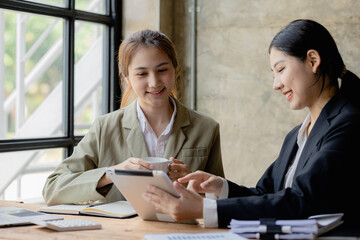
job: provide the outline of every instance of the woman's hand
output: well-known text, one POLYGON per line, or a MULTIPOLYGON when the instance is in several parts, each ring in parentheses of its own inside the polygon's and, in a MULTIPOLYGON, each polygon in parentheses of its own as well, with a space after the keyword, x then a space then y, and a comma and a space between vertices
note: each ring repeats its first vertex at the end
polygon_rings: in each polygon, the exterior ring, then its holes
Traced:
MULTIPOLYGON (((127 160, 121 163, 110 167, 110 168, 122 170, 153 170, 153 165, 146 161, 140 158, 128 158, 127 160)), ((112 183, 111 179, 105 174, 104 174, 98 183, 97 188, 100 188, 109 184, 112 183)))
POLYGON ((189 182, 188 187, 189 190, 200 193, 215 193, 218 198, 220 195, 223 183, 222 179, 220 177, 201 171, 197 171, 193 173, 191 173, 182 178, 181 178, 177 180, 181 183, 185 183, 189 182))
POLYGON ((198 194, 187 189, 181 184, 177 182, 173 182, 173 185, 176 191, 180 192, 180 198, 176 197, 161 189, 151 185, 149 185, 147 192, 143 194, 144 199, 154 206, 157 210, 162 212, 166 214, 172 218, 177 221, 190 220, 199 218, 203 218, 203 197, 198 194))
POLYGON ((154 168, 152 164, 140 158, 130 158, 125 161, 117 165, 111 166, 111 168, 123 170, 153 170, 153 168, 154 168))
POLYGON ((191 172, 185 163, 172 157, 169 159, 174 162, 170 164, 169 169, 169 174, 168 172, 169 177, 173 182, 177 180, 177 179, 185 176, 191 172))

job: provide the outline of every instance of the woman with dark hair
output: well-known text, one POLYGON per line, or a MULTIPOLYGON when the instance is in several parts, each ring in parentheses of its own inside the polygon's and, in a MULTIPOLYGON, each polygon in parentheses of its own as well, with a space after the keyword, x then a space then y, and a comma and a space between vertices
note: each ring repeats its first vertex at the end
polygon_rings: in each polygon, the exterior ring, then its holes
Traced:
POLYGON ((181 194, 181 198, 176 198, 151 185, 144 197, 157 208, 177 220, 187 220, 195 218, 204 218, 205 227, 227 227, 231 219, 245 219, 276 218, 281 219, 306 218, 312 215, 344 212, 344 221, 347 226, 358 224, 359 204, 357 199, 359 162, 358 149, 360 145, 360 121, 359 102, 360 94, 356 93, 359 89, 360 79, 346 68, 333 39, 327 30, 319 23, 309 20, 297 20, 292 22, 276 35, 270 45, 269 50, 271 68, 274 73, 274 81, 273 88, 285 96, 293 110, 308 108, 310 112, 303 123, 292 130, 286 137, 277 160, 271 164, 254 188, 241 186, 211 174, 199 171, 190 174, 173 183, 174 187, 181 194), (217 200, 204 198, 195 192, 215 193, 217 200), (189 182, 187 190, 179 183, 189 182))
POLYGON ((179 73, 179 66, 174 45, 168 37, 158 31, 148 30, 143 30, 133 34, 120 45, 118 62, 123 91, 123 96, 120 109, 100 117, 96 120, 89 131, 74 150, 73 154, 62 162, 58 168, 49 176, 43 190, 44 199, 48 205, 71 203, 90 204, 95 201, 104 202, 111 202, 125 199, 105 173, 107 167, 118 169, 149 170, 153 169, 153 165, 141 158, 146 157, 159 157, 170 158, 173 162, 169 167, 169 176, 173 181, 195 170, 201 170, 214 174, 224 176, 221 158, 219 124, 212 119, 187 108, 176 99, 176 85, 179 73))

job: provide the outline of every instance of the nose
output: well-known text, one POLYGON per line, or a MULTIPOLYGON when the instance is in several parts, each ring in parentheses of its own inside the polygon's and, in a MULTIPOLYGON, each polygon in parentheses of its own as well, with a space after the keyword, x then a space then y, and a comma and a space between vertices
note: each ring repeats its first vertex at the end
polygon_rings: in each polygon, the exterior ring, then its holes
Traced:
POLYGON ((156 73, 151 73, 150 75, 149 73, 148 83, 149 87, 154 88, 156 88, 159 82, 159 79, 156 73))
POLYGON ((279 77, 274 77, 273 88, 273 90, 280 90, 283 86, 282 82, 277 78, 279 77))

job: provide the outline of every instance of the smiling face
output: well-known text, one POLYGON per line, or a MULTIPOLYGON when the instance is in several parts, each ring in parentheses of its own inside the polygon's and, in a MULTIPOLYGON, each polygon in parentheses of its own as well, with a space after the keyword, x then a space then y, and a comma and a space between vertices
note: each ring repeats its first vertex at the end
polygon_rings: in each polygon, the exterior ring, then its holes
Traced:
POLYGON ((141 47, 132 57, 128 69, 128 75, 126 78, 127 83, 130 85, 137 96, 141 107, 145 111, 151 111, 158 108, 165 108, 169 106, 169 97, 175 84, 175 70, 170 59, 165 52, 155 47, 141 47))
POLYGON ((290 103, 290 107, 294 110, 302 109, 306 107, 311 108, 319 100, 319 96, 321 92, 321 81, 318 81, 315 73, 318 67, 319 62, 314 62, 311 58, 311 52, 308 53, 308 56, 303 62, 296 57, 290 56, 279 50, 273 47, 270 52, 270 61, 271 69, 274 74, 273 90, 279 90, 283 94, 290 103))

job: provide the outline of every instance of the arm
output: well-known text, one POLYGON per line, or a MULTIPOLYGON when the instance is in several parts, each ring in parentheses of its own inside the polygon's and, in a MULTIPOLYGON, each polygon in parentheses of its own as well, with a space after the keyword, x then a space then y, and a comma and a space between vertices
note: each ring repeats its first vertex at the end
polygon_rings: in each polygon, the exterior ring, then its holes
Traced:
POLYGON ((62 162, 58 167, 47 179, 43 191, 43 195, 46 203, 50 205, 66 203, 85 202, 92 200, 104 200, 104 196, 98 193, 96 189, 99 179, 105 174, 105 168, 98 168, 99 152, 99 134, 100 124, 98 119, 93 125, 89 131, 75 149, 73 154, 62 162))
MULTIPOLYGON (((296 218, 306 218, 311 215, 326 213, 344 212, 348 219, 355 219, 354 210, 359 208, 354 199, 352 185, 356 180, 357 159, 353 158, 358 154, 356 150, 360 144, 359 139, 359 122, 358 117, 350 116, 333 119, 330 126, 327 119, 322 123, 318 125, 318 129, 313 129, 302 155, 294 178, 294 182, 292 188, 282 189, 276 187, 279 183, 275 184, 274 189, 276 191, 253 196, 239 197, 223 200, 218 200, 217 205, 220 227, 226 227, 232 218, 243 219, 257 219, 261 217, 267 217, 283 219, 296 218)), ((278 180, 283 178, 286 172, 279 168, 284 162, 288 160, 283 150, 270 175, 275 179, 279 174, 278 180)), ((269 185, 269 181, 260 181, 260 190, 267 189, 263 186, 269 185)), ((289 144, 285 141, 283 148, 288 148, 289 144)))
MULTIPOLYGON (((217 200, 218 226, 226 229, 231 219, 244 219, 275 218, 283 219, 300 218, 306 218, 311 215, 326 213, 344 212, 350 221, 356 219, 355 213, 358 206, 351 190, 354 182, 356 182, 357 161, 354 157, 359 143, 358 137, 359 133, 358 119, 349 118, 330 127, 327 132, 312 140, 307 151, 308 156, 299 163, 292 188, 270 190, 274 183, 267 178, 278 177, 277 181, 284 177, 279 173, 285 169, 278 168, 289 158, 283 150, 276 163, 270 167, 258 185, 256 189, 248 189, 231 183, 230 191, 241 191, 248 194, 244 196, 221 200, 217 200), (266 190, 270 192, 261 192, 266 190)), ((181 199, 169 199, 165 197, 166 193, 152 187, 144 197, 162 211, 177 219, 185 220, 193 219, 193 216, 199 217, 191 205, 181 204, 190 200, 197 204, 201 202, 193 192, 186 189, 181 189, 181 199)), ((213 183, 217 182, 216 178, 212 178, 213 192, 220 189, 213 183)), ((290 146, 286 140, 282 149, 286 149, 290 146)), ((201 185, 202 191, 206 190, 205 184, 201 185)), ((200 182, 207 182, 203 178, 200 182)))
MULTIPOLYGON (((153 165, 146 161, 140 158, 130 158, 125 161, 119 164, 112 166, 108 167, 111 168, 118 169, 122 170, 120 169, 126 170, 124 169, 139 170, 151 170, 155 167, 153 165)), ((105 173, 100 179, 98 182, 97 187, 97 189, 101 188, 107 185, 112 184, 112 181, 105 173)))
MULTIPOLYGON (((43 190, 43 195, 47 204, 52 205, 57 204, 100 201, 104 201, 112 187, 112 181, 106 177, 105 171, 107 167, 111 167, 119 169, 151 169, 152 165, 142 159, 130 158, 125 161, 121 158, 127 158, 128 154, 126 151, 127 147, 126 142, 120 145, 118 141, 121 129, 117 124, 118 120, 117 115, 104 118, 107 124, 104 124, 102 118, 96 120, 89 131, 75 149, 72 155, 63 161, 55 171, 48 177, 43 190)), ((117 192, 117 198, 123 197, 117 192)))

